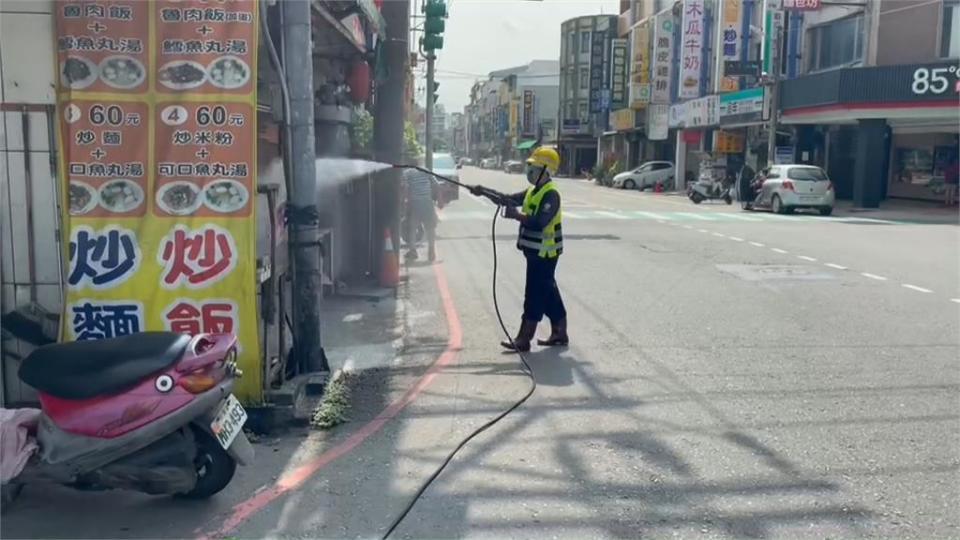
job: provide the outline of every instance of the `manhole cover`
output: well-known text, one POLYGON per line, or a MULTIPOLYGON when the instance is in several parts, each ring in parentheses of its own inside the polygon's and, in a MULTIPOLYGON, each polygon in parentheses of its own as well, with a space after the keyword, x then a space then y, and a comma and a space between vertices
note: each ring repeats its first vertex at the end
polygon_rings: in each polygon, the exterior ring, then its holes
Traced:
POLYGON ((749 265, 721 264, 715 266, 721 271, 735 276, 746 281, 807 280, 825 280, 834 279, 834 276, 815 267, 799 265, 749 265))

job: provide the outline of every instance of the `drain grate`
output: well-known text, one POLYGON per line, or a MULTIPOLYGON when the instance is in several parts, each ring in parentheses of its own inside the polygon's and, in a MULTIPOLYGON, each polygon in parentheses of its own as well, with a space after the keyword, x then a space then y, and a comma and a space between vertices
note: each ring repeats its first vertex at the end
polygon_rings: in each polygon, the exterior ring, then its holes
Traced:
POLYGON ((730 264, 717 264, 717 269, 746 281, 756 282, 761 281, 783 281, 787 280, 808 281, 828 280, 835 279, 834 275, 815 267, 800 265, 752 265, 730 264))

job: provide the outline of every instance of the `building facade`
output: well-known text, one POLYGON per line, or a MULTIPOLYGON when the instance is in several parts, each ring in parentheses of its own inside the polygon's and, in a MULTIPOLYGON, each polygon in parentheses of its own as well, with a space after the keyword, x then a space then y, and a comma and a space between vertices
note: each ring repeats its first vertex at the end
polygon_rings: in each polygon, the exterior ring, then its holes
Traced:
POLYGON ((562 162, 561 171, 566 174, 576 175, 593 168, 597 162, 597 138, 609 129, 609 111, 623 108, 627 103, 626 80, 626 70, 615 73, 613 67, 613 56, 626 48, 626 43, 618 35, 618 17, 614 15, 581 16, 564 22, 561 26, 561 37, 558 124, 559 129, 558 144, 562 162))

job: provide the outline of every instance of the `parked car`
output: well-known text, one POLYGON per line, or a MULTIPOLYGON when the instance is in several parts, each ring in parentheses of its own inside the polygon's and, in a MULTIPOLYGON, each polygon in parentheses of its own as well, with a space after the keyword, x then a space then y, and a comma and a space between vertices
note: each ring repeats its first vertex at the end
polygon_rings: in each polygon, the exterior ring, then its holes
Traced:
POLYGON ((621 173, 615 176, 612 183, 613 187, 625 189, 635 189, 644 190, 648 188, 654 188, 658 183, 663 184, 667 184, 671 183, 674 175, 674 167, 673 163, 665 161, 651 161, 643 164, 634 170, 621 173))
POLYGON ((474 163, 472 159, 467 157, 461 157, 459 161, 459 166, 461 167, 466 166, 470 166, 474 165, 474 163))
POLYGON ((510 160, 505 162, 503 166, 503 171, 507 173, 523 173, 525 166, 523 162, 515 160, 510 160))
MULTIPOLYGON (((433 155, 433 164, 432 171, 438 174, 459 181, 460 166, 456 164, 452 155, 448 153, 437 153, 433 155)), ((441 207, 447 204, 451 201, 459 199, 459 187, 453 183, 441 181, 438 186, 438 203, 441 207)))
POLYGON ((496 168, 497 164, 497 159, 492 157, 481 159, 480 166, 481 169, 492 169, 496 168))
POLYGON ((808 165, 785 164, 772 166, 766 175, 757 198, 753 202, 744 204, 745 209, 769 209, 776 213, 783 214, 790 213, 797 209, 815 209, 822 215, 827 216, 832 213, 835 201, 835 194, 833 185, 825 171, 819 167, 808 165))

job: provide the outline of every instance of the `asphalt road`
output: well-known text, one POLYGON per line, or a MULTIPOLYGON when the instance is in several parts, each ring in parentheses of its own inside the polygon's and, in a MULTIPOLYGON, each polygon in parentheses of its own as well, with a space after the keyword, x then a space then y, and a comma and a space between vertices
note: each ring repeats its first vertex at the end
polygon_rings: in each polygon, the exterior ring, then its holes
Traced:
MULTIPOLYGON (((565 249, 557 275, 569 313, 572 345, 565 349, 535 349, 529 356, 539 388, 525 405, 470 444, 428 490, 396 532, 396 538, 634 538, 639 537, 732 538, 960 538, 960 249, 957 224, 904 223, 868 216, 773 216, 713 203, 696 206, 681 197, 609 190, 579 180, 558 180, 563 197, 565 249)), ((78 495, 57 491, 31 498, 3 522, 2 536, 376 538, 461 437, 521 397, 529 385, 514 356, 499 353, 500 332, 491 303, 491 205, 464 194, 443 212, 439 233, 440 266, 410 266, 403 319, 409 340, 393 368, 367 373, 355 383, 353 421, 328 435, 290 436, 259 448, 257 467, 244 470, 223 496, 200 507, 113 494, 78 495)), ((515 223, 499 221, 496 239, 500 263, 497 285, 505 322, 514 330, 520 317, 524 262, 514 248, 515 223)), ((513 192, 526 187, 522 176, 466 168, 462 180, 513 192)))

